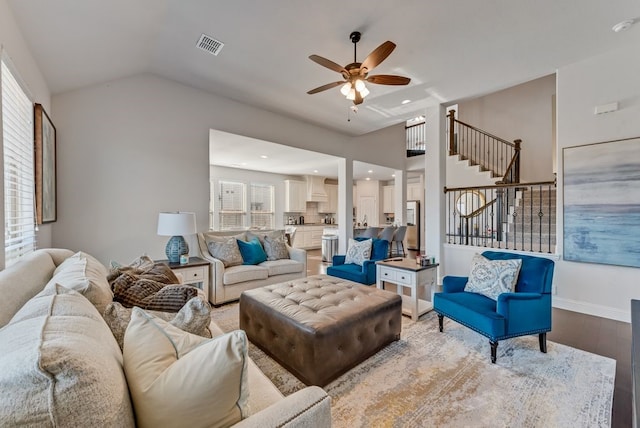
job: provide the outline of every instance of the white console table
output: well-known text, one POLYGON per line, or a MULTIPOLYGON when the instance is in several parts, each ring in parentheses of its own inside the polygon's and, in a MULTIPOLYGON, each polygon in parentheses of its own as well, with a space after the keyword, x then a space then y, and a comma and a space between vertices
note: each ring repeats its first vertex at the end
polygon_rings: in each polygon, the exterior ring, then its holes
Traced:
POLYGON ((401 259, 390 259, 376 262, 376 274, 377 272, 376 284, 377 288, 384 289, 384 282, 395 283, 397 287, 397 293, 402 297, 403 303, 403 313, 411 316, 413 321, 417 321, 419 317, 433 309, 432 301, 425 300, 426 288, 434 289, 436 283, 438 263, 424 266, 416 264, 415 259, 403 258, 401 259), (411 289, 411 296, 405 296, 403 290, 405 287, 411 289))

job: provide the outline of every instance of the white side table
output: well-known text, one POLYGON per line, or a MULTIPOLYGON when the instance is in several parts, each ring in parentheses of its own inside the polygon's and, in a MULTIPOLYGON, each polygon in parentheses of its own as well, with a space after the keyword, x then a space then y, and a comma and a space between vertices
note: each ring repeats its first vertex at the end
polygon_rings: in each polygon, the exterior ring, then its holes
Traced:
POLYGON ((417 321, 419 316, 432 310, 433 306, 432 301, 425 300, 426 291, 426 287, 430 287, 432 291, 436 285, 437 271, 438 263, 425 266, 416 264, 415 259, 403 258, 376 262, 376 274, 377 272, 376 284, 377 288, 384 289, 384 282, 389 282, 397 285, 397 293, 402 297, 403 303, 403 313, 411 316, 413 321, 417 321), (411 296, 405 296, 403 290, 405 287, 411 289, 411 296))
POLYGON ((186 285, 192 285, 202 290, 208 303, 209 301, 209 275, 210 263, 202 258, 196 257, 190 257, 189 262, 185 264, 175 263, 170 263, 167 259, 155 261, 167 264, 176 275, 182 277, 182 283, 186 285))

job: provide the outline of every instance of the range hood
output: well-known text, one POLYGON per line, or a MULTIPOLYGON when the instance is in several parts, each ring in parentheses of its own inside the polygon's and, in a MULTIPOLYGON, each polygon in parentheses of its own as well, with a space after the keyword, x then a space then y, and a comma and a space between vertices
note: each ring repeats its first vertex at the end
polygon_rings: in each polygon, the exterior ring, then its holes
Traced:
POLYGON ((307 196, 306 201, 311 202, 327 202, 328 198, 327 194, 325 190, 324 183, 325 178, 318 176, 306 176, 307 190, 307 196))

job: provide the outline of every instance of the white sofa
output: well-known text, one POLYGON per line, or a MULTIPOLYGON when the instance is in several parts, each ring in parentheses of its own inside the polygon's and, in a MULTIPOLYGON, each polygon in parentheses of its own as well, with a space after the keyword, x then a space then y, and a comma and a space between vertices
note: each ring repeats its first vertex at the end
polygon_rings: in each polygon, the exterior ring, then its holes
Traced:
POLYGON ((253 231, 211 231, 197 234, 200 256, 211 263, 209 291, 209 299, 214 305, 218 305, 239 299, 242 292, 246 290, 287 281, 303 277, 307 275, 307 255, 306 250, 294 248, 287 245, 289 259, 268 261, 255 265, 242 265, 226 267, 222 261, 212 256, 209 251, 208 244, 211 239, 234 236, 240 239, 245 240, 252 235, 261 237, 274 231, 270 230, 260 231, 253 231))
MULTIPOLYGON (((135 416, 123 367, 123 355, 108 326, 97 309, 105 304, 104 285, 110 291, 106 278, 106 268, 95 260, 92 270, 87 263, 86 275, 97 288, 92 295, 78 293, 56 285, 44 288, 52 277, 57 266, 74 254, 68 249, 43 249, 26 256, 23 260, 0 273, 0 367, 0 426, 135 426, 135 416)), ((308 387, 285 398, 249 358, 247 364, 250 416, 233 425, 239 427, 264 427, 286 426, 331 427, 330 399, 320 387, 308 387)), ((209 327, 215 337, 223 333, 213 321, 209 327)), ((170 400, 165 406, 176 406, 174 400, 170 400)), ((200 366, 199 370, 214 369, 200 366)))

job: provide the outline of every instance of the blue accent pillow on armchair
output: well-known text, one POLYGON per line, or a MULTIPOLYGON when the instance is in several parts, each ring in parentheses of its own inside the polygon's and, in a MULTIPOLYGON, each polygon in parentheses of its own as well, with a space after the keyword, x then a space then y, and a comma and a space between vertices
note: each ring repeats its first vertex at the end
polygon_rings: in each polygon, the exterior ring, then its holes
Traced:
POLYGON ((243 261, 243 265, 256 265, 263 262, 267 260, 267 256, 258 238, 253 238, 251 241, 247 242, 241 240, 237 240, 238 245, 243 261))

